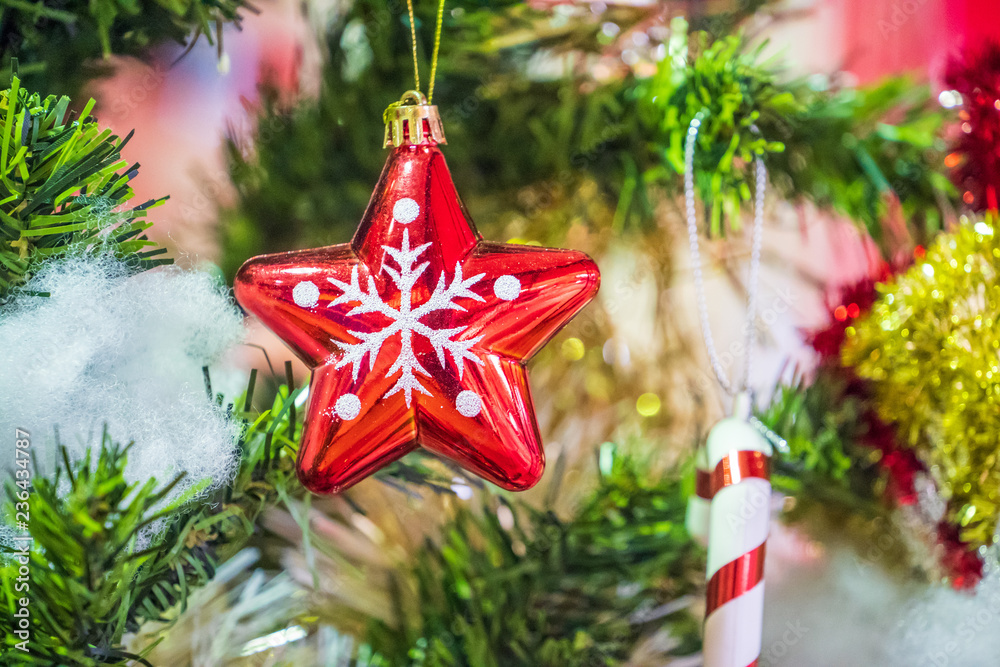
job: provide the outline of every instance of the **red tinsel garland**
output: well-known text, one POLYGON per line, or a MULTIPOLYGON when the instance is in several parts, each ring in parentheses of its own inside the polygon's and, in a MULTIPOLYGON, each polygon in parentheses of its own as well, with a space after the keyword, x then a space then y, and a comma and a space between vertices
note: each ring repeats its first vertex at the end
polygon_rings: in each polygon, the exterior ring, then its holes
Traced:
POLYGON ((1000 184, 1000 42, 988 41, 977 47, 967 49, 948 63, 944 78, 945 85, 961 94, 963 101, 961 135, 955 146, 954 151, 946 160, 947 165, 956 167, 953 174, 956 184, 963 189, 963 200, 973 211, 998 210, 998 188, 1000 184))

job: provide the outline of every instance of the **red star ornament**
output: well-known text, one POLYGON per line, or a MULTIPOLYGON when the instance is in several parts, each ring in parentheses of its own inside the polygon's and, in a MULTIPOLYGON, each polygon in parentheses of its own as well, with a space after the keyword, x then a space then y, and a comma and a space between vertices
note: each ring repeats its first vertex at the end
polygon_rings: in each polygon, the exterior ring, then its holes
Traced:
POLYGON ((352 243, 257 257, 245 262, 235 280, 236 299, 284 341, 312 370, 307 418, 297 464, 299 478, 309 490, 323 494, 340 492, 419 446, 425 448, 508 490, 524 490, 536 484, 544 469, 544 456, 524 364, 595 296, 600 283, 596 263, 580 252, 483 241, 457 194, 436 138, 425 123, 420 141, 406 139, 392 151, 352 243))

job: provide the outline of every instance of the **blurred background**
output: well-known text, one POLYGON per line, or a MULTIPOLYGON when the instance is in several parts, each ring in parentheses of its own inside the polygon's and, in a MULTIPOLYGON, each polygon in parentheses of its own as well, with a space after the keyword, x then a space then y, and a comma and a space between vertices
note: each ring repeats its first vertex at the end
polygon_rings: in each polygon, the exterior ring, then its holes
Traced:
MULTIPOLYGON (((395 42, 373 60, 364 31, 406 18, 402 0, 359 9, 348 2, 266 2, 244 16, 239 29, 226 25, 221 49, 201 38, 193 47, 161 45, 143 59, 113 57, 110 77, 84 84, 84 93, 96 97, 98 116, 119 134, 136 131, 123 156, 144 166, 133 185, 140 200, 170 193, 149 233, 185 266, 219 265, 228 276, 251 254, 348 241, 384 157, 374 138, 380 130, 378 111, 408 85, 407 35, 394 31, 395 42), (349 184, 329 182, 329 197, 321 205, 275 181, 268 187, 288 189, 287 197, 238 197, 232 177, 247 180, 226 152, 252 153, 261 110, 338 95, 337 83, 346 89, 345 100, 361 93, 371 113, 346 116, 335 105, 318 102, 351 138, 319 143, 339 152, 293 155, 303 144, 286 145, 283 158, 263 167, 278 170, 316 159, 330 164, 324 171, 312 169, 302 190, 323 189, 322 176, 356 175, 349 184), (283 220, 280 205, 303 208, 291 221, 283 220), (354 171, 355 151, 368 153, 364 169, 354 171), (324 77, 324 67, 343 69, 341 77, 324 77), (339 208, 335 199, 347 192, 351 199, 339 208)), ((660 346, 680 343, 705 371, 683 243, 676 242, 676 209, 652 202, 656 224, 669 231, 654 244, 657 258, 636 258, 629 240, 610 238, 597 220, 573 226, 575 216, 587 217, 590 207, 616 204, 606 197, 573 207, 553 199, 566 196, 565 175, 537 170, 539 177, 490 189, 491 164, 467 162, 490 150, 493 163, 503 163, 507 151, 546 166, 567 159, 556 142, 522 151, 520 141, 498 142, 479 148, 461 145, 477 141, 464 130, 497 127, 470 117, 493 114, 494 97, 534 79, 547 83, 563 75, 567 83, 551 91, 652 75, 668 34, 670 17, 686 15, 691 23, 715 21, 718 34, 737 28, 779 62, 780 78, 821 77, 845 86, 869 85, 902 73, 940 93, 947 59, 996 36, 1000 10, 985 0, 812 1, 764 2, 756 15, 745 2, 533 2, 531 17, 519 15, 502 2, 492 27, 446 35, 439 105, 454 146, 446 151, 474 218, 487 237, 503 240, 523 236, 604 252, 603 311, 628 294, 657 312, 629 309, 634 321, 614 323, 619 344, 635 362, 664 353, 660 346), (654 328, 662 315, 683 338, 668 344, 654 328), (567 73, 566 55, 579 47, 587 55, 567 73), (568 228, 554 228, 553 217, 571 216, 568 228), (587 45, 585 29, 597 26, 599 39, 587 45), (500 62, 505 71, 485 72, 483 62, 500 62), (520 66, 522 81, 499 81, 520 66), (605 238, 580 239, 583 230, 605 238), (464 56, 470 50, 480 55, 479 63, 464 56), (463 59, 474 69, 448 76, 463 67, 463 59), (451 42, 462 53, 448 54, 451 42)), ((849 218, 798 202, 791 204, 770 196, 763 303, 787 303, 789 312, 769 323, 757 353, 754 387, 763 395, 815 361, 802 333, 825 323, 827 294, 870 274, 880 254, 849 218)), ((722 350, 734 343, 743 295, 738 267, 746 252, 738 239, 713 249, 730 268, 710 279, 712 322, 722 350)), ((272 141, 310 141, 299 133, 263 128, 272 141)), ((253 339, 281 357, 282 346, 260 329, 253 339)), ((421 50, 429 45, 432 14, 427 13, 421 50)), ((448 10, 460 25, 465 7, 448 10)), ((709 411, 717 410, 716 397, 708 390, 709 411)), ((267 122, 280 123, 281 115, 263 116, 267 122)), ((670 376, 657 366, 654 375, 670 376)))
MULTIPOLYGON (((583 249, 597 258, 604 278, 599 298, 530 367, 551 470, 526 502, 571 517, 593 488, 598 443, 629 441, 655 471, 683 465, 709 426, 729 408, 710 373, 698 323, 678 197, 681 174, 666 175, 667 186, 650 191, 645 209, 622 220, 621 183, 648 166, 615 164, 619 129, 599 117, 587 133, 571 130, 600 104, 586 101, 652 76, 671 38, 671 20, 678 16, 718 37, 742 33, 748 51, 761 44, 780 81, 806 80, 831 89, 873 86, 895 75, 910 77, 897 96, 905 104, 919 84, 928 84, 927 100, 945 110, 954 103, 939 97, 949 59, 1000 34, 1000 7, 987 0, 796 0, 762 3, 693 0, 686 2, 547 2, 448 5, 437 98, 450 142, 445 152, 462 196, 485 237, 583 249)), ((227 277, 252 254, 349 241, 384 159, 379 113, 412 83, 404 2, 262 0, 237 29, 225 27, 222 51, 201 39, 193 48, 160 46, 145 60, 114 58, 112 75, 84 87, 98 100, 97 114, 118 133, 137 130, 125 156, 144 165, 134 184, 140 199, 170 193, 149 234, 186 266, 219 268, 227 277)), ((875 238, 849 214, 771 189, 768 194, 758 338, 752 386, 764 406, 778 385, 810 376, 819 359, 809 340, 810 332, 826 327, 837 290, 877 274, 884 260, 911 253, 924 239, 903 233, 893 242, 875 238)), ((766 665, 891 664, 890 644, 877 639, 899 620, 872 610, 899 593, 879 575, 844 575, 845 557, 838 546, 814 541, 830 528, 805 533, 776 524, 769 548, 769 592, 766 665), (853 612, 835 623, 819 599, 835 599, 853 612), (797 646, 783 645, 790 622, 811 630, 797 646)), ((410 552, 453 510, 451 498, 402 502, 375 483, 363 483, 351 496, 367 521, 334 500, 314 501, 316 529, 355 560, 391 569, 393 560, 371 550, 393 545, 410 552), (351 542, 322 515, 354 517, 351 542)), ((334 635, 313 634, 306 664, 333 664, 357 648, 340 635, 353 608, 379 619, 391 618, 381 594, 359 584, 337 556, 313 564, 302 546, 283 551, 279 563, 309 590, 318 568, 319 608, 338 621, 334 635)), ((710 317, 719 350, 737 350, 745 303, 746 236, 737 231, 707 240, 710 317)), ((282 662, 301 641, 270 652, 244 632, 221 641, 214 625, 177 632, 195 637, 194 662, 254 649, 254 659, 282 662)), ((678 642, 653 635, 629 646, 632 664, 662 664, 678 642)), ((422 64, 426 78, 434 3, 417 2, 422 64)), ((276 360, 292 359, 280 341, 251 320, 252 340, 276 360)), ((293 520, 277 509, 264 524, 296 545, 304 538, 293 520)), ((183 664, 189 651, 168 642, 156 653, 170 664, 183 664)), ((245 347, 242 364, 263 366, 259 349, 245 347)), ((743 366, 744 354, 723 355, 731 376, 743 366)), ((566 658, 550 664, 590 664, 596 658, 566 658)), ((293 637, 270 634, 267 640, 280 645, 293 637)), ((878 223, 893 230, 892 212, 878 223)), ((295 360, 296 377, 305 380, 305 369, 295 360)), ((499 665, 517 662, 497 655, 499 665)))
MULTIPOLYGON (((443 150, 463 201, 486 239, 579 249, 595 258, 603 274, 600 294, 528 365, 549 467, 540 485, 516 497, 485 486, 434 459, 392 470, 337 497, 312 497, 297 486, 283 457, 271 475, 269 453, 244 491, 257 502, 244 536, 218 547, 211 529, 184 533, 178 542, 216 565, 202 588, 160 618, 129 627, 122 644, 162 665, 699 665, 705 553, 683 529, 685 501, 694 489, 693 455, 710 427, 731 408, 711 371, 700 328, 684 218, 682 138, 700 106, 712 106, 695 165, 709 318, 725 371, 736 377, 750 353, 757 414, 788 451, 776 469, 763 665, 933 664, 942 648, 921 643, 947 614, 973 614, 984 598, 946 597, 989 580, 997 501, 995 432, 953 417, 967 406, 951 394, 929 407, 910 393, 861 382, 893 375, 876 363, 883 352, 902 368, 911 346, 851 347, 844 337, 897 332, 903 325, 874 306, 890 289, 874 286, 918 267, 969 267, 946 253, 993 237, 989 213, 996 210, 993 113, 1000 101, 1000 6, 987 0, 724 0, 535 2, 447 0, 435 97, 449 141, 443 150), (748 164, 759 153, 769 169, 755 349, 742 350, 752 200, 748 164), (941 432, 955 422, 976 446, 955 455, 941 432), (933 415, 927 429, 897 412, 933 415)), ((416 46, 403 0, 230 0, 123 11, 106 41, 59 28, 59 12, 4 22, 5 65, 16 56, 26 87, 97 101, 93 114, 120 136, 136 131, 121 156, 143 168, 131 182, 139 202, 169 194, 147 234, 180 264, 230 285, 237 268, 253 255, 349 242, 384 163, 382 111, 413 85, 413 47, 427 81, 437 3, 415 1, 416 46)), ((235 412, 283 424, 294 447, 307 370, 276 337, 248 317, 248 339, 229 360, 238 387, 253 368, 268 376, 235 412)), ((934 341, 909 383, 953 387, 934 341)), ((934 302, 992 302, 992 281, 984 277, 966 293, 934 302)), ((947 322, 908 304, 906 309, 955 340, 947 322)), ((996 367, 970 369, 988 394, 996 367)), ((986 656, 995 646, 966 642, 963 648, 986 656)), ((933 633, 943 642, 962 628, 933 633)))

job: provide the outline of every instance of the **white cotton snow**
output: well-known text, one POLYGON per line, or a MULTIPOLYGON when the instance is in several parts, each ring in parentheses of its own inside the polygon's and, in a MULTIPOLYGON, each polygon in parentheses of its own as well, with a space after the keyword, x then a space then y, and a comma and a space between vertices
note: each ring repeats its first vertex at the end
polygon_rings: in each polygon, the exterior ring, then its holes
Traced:
MULTIPOLYGON (((242 318, 226 291, 211 275, 171 267, 128 276, 122 263, 106 257, 79 257, 50 263, 26 285, 26 291, 50 293, 48 297, 22 295, 0 311, 0 468, 9 469, 14 464, 14 428, 30 431, 32 449, 45 470, 51 471, 58 454, 55 444, 55 432, 74 460, 84 456, 88 447, 99 449, 102 430, 106 427, 112 438, 123 444, 134 440, 125 473, 131 483, 156 478, 162 485, 183 472, 188 473, 172 497, 205 482, 209 489, 228 483, 236 471, 239 425, 207 396, 202 367, 218 365, 226 351, 243 339, 242 318)), ((218 380, 234 371, 220 368, 218 380)))
POLYGON ((789 537, 797 531, 775 523, 768 546, 765 600, 765 623, 760 667, 839 667, 843 665, 877 665, 881 667, 986 667, 998 664, 1000 653, 1000 572, 996 553, 987 556, 983 579, 973 591, 957 591, 942 583, 921 583, 898 575, 890 575, 870 556, 880 554, 880 545, 874 543, 866 554, 841 546, 819 548, 819 557, 802 557, 803 550, 788 549, 789 537))
POLYGON ((1000 634, 996 631, 1000 623, 1000 569, 996 564, 997 553, 987 556, 983 579, 973 592, 955 590, 942 586, 930 588, 912 600, 903 613, 896 632, 891 635, 891 651, 897 658, 895 664, 916 667, 956 667, 996 665, 1000 659, 1000 634))
POLYGON ((782 561, 781 556, 768 549, 765 580, 765 612, 761 667, 823 667, 858 666, 901 667, 904 663, 896 662, 888 644, 888 637, 902 617, 902 611, 915 588, 891 577, 875 565, 842 547, 835 547, 818 560, 802 562, 782 561))

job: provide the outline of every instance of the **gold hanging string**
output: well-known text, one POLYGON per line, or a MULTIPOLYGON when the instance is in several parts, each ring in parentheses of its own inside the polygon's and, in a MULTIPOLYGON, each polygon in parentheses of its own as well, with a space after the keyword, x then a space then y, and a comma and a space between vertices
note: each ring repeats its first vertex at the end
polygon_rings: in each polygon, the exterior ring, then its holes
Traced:
POLYGON ((428 104, 432 104, 433 100, 434 88, 438 63, 438 57, 440 48, 444 9, 445 7, 445 0, 439 0, 438 13, 437 11, 435 34, 428 94, 428 104))
POLYGON ((413 0, 407 0, 408 9, 411 32, 411 39, 414 67, 415 89, 419 92, 420 86, 417 44, 413 4, 413 0))

